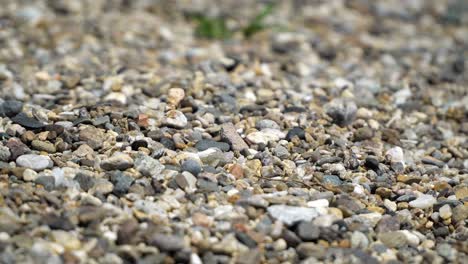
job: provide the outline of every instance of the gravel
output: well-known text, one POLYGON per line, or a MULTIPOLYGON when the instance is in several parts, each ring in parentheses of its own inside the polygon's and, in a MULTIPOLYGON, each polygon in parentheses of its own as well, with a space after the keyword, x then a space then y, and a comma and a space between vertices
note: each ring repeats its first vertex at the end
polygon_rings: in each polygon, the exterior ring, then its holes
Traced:
POLYGON ((211 0, 189 1, 23 1, 4 0, 0 9, 0 263, 417 263, 457 263, 467 258, 468 180, 467 19, 462 0, 422 1, 223 1, 221 5, 211 0))

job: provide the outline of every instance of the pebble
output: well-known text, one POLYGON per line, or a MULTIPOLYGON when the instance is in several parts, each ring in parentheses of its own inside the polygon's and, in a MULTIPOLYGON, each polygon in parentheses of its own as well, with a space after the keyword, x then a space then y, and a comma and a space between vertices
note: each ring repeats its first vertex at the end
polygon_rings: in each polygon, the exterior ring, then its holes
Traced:
POLYGON ((168 102, 169 104, 174 106, 178 106, 180 102, 184 99, 185 95, 185 91, 181 88, 172 88, 168 90, 168 102))
POLYGON ((79 134, 79 139, 84 142, 93 149, 95 150, 101 147, 102 147, 103 143, 105 140, 105 136, 103 132, 99 129, 91 126, 88 126, 80 131, 79 134))
POLYGON ((247 135, 246 139, 254 144, 263 144, 265 145, 269 143, 270 142, 274 142, 279 141, 280 137, 278 137, 278 135, 274 133, 269 133, 261 131, 257 131, 259 132, 253 132, 248 135, 247 135))
POLYGON ((138 155, 135 160, 134 167, 135 165, 135 169, 139 171, 142 175, 154 178, 160 180, 158 179, 163 179, 163 176, 162 171, 164 170, 165 166, 163 165, 157 160, 146 155, 138 155))
POLYGON ((41 122, 33 118, 22 112, 11 118, 12 121, 26 128, 31 129, 36 129, 43 128, 45 125, 41 122))
POLYGON ((248 149, 248 145, 245 142, 239 135, 236 130, 236 129, 232 123, 227 123, 222 125, 221 130, 221 137, 229 143, 234 151, 241 151, 245 149, 248 149))
POLYGON ((324 175, 323 178, 322 183, 325 185, 335 186, 339 186, 343 184, 343 182, 338 176, 334 175, 324 175))
POLYGON ((114 185, 113 192, 115 195, 120 196, 125 195, 128 191, 131 185, 134 181, 134 180, 131 176, 127 175, 122 172, 118 171, 115 171, 111 176, 111 181, 114 185))
POLYGON ((163 124, 171 127, 178 128, 183 128, 187 126, 188 125, 188 121, 185 115, 181 112, 177 110, 171 110, 167 112, 165 117, 163 121, 163 124))
POLYGON ((274 205, 267 208, 268 213, 275 219, 280 221, 289 226, 301 221, 310 221, 319 215, 316 209, 312 208, 281 205, 274 205))
POLYGON ((419 196, 418 198, 408 203, 412 207, 423 209, 431 208, 437 201, 432 195, 424 195, 426 194, 419 196))
POLYGON ((15 100, 7 100, 0 104, 0 116, 5 117, 11 117, 15 116, 21 112, 23 107, 23 103, 19 101, 15 100))
POLYGON ((35 182, 38 177, 38 173, 35 171, 31 169, 25 169, 23 173, 23 180, 26 181, 35 182))
POLYGON ((312 241, 318 239, 320 235, 320 230, 318 226, 309 221, 303 221, 298 224, 297 229, 297 233, 300 238, 305 241, 312 241))
POLYGON ((43 151, 50 153, 54 153, 57 151, 55 146, 51 143, 46 141, 34 140, 31 142, 31 146, 36 150, 43 151))
POLYGON ((111 157, 110 157, 106 159, 102 160, 100 165, 102 169, 107 170, 125 170, 129 168, 133 167, 134 163, 133 159, 128 155, 124 153, 115 152, 111 157))
POLYGON ((218 142, 213 140, 207 139, 202 139, 195 144, 195 148, 199 151, 203 151, 208 149, 211 148, 217 148, 223 151, 224 152, 226 152, 230 150, 230 145, 224 142, 218 142))
POLYGON ((468 34, 456 1, 379 1, 369 6, 366 1, 314 1, 280 1, 270 9, 268 1, 223 1, 223 5, 214 5, 209 1, 178 1, 176 5, 157 5, 144 1, 37 1, 13 1, 0 11, 2 44, 0 49, 0 131, 0 262, 11 263, 305 263, 453 263, 466 258, 466 220, 468 216, 467 153, 466 84, 467 69, 465 59, 459 51, 468 34), (217 39, 191 16, 200 12, 216 21, 228 14, 226 39, 217 39), (244 30, 257 11, 265 13, 265 29, 244 30), (269 23, 288 26, 289 32, 277 32, 268 28, 269 23), (326 27, 305 29, 302 22, 326 27), (73 26, 85 16, 86 27, 73 26))
POLYGON ((292 138, 297 137, 300 139, 305 139, 305 130, 303 128, 299 127, 294 127, 288 131, 285 138, 286 140, 291 141, 292 138))
POLYGON ((185 243, 183 239, 180 237, 175 235, 157 234, 159 233, 152 235, 150 239, 150 244, 155 246, 159 248, 161 251, 166 252, 172 252, 181 250, 185 247, 185 243))
POLYGON ((183 171, 187 171, 194 175, 195 176, 197 176, 201 171, 202 170, 200 165, 197 161, 188 159, 182 162, 181 167, 183 171))
POLYGON ((404 165, 404 155, 403 151, 401 147, 394 147, 387 150, 388 151, 384 154, 389 157, 390 161, 393 163, 403 163, 404 165))
POLYGON ((357 106, 353 101, 347 100, 340 98, 335 98, 325 106, 325 110, 327 114, 333 119, 333 122, 340 126, 345 126, 351 124, 354 120, 357 110, 357 106))
POLYGON ((450 205, 447 204, 443 206, 439 209, 439 214, 442 219, 447 219, 451 218, 452 214, 452 211, 450 205))
POLYGON ((8 147, 2 146, 0 146, 0 161, 8 162, 9 161, 11 156, 12 156, 10 151, 8 147))
POLYGON ((52 160, 47 156, 32 154, 27 154, 25 155, 20 156, 16 159, 16 163, 19 167, 23 167, 31 169, 35 171, 41 171, 48 168, 52 168, 53 164, 52 160))

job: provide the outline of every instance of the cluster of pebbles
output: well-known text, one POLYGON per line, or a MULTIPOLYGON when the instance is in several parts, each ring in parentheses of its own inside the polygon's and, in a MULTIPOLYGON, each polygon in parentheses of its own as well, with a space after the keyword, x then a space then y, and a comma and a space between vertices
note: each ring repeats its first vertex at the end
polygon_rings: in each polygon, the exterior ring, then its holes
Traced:
POLYGON ((279 1, 265 23, 270 26, 248 39, 237 33, 225 40, 206 40, 195 37, 196 23, 187 15, 196 12, 227 16, 227 24, 234 32, 263 8, 261 2, 227 0, 222 6, 211 1, 81 1, 49 0, 30 1, 2 0, 0 16, 0 263, 320 263, 462 263, 468 256, 468 69, 468 18, 463 1, 365 1, 279 1))

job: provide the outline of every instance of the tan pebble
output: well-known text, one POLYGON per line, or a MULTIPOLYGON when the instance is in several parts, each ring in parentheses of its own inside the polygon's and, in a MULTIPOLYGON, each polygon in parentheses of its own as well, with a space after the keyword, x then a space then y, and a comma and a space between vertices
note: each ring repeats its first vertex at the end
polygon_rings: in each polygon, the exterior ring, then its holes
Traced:
POLYGON ((173 106, 178 106, 180 102, 184 99, 185 95, 185 91, 181 88, 172 88, 168 90, 168 103, 173 106))

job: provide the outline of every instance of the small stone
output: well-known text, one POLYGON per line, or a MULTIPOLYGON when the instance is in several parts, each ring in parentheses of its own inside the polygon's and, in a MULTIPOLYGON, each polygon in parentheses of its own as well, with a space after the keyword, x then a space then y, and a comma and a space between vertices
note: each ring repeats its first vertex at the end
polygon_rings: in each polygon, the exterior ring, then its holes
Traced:
POLYGON ((354 134, 354 140, 357 141, 361 141, 371 139, 373 136, 373 132, 371 128, 369 127, 362 127, 358 129, 357 129, 354 134))
POLYGON ((11 153, 8 147, 2 146, 0 146, 0 161, 7 162, 10 160, 11 154, 11 153))
POLYGON ((244 170, 241 165, 237 164, 233 164, 230 169, 230 173, 237 179, 240 179, 244 177, 244 170))
POLYGON ((420 196, 417 199, 410 202, 409 203, 410 206, 413 207, 423 209, 429 208, 433 206, 437 201, 432 195, 428 195, 424 194, 420 196))
POLYGON ((163 123, 164 125, 176 128, 184 128, 188 125, 188 121, 185 115, 181 112, 177 110, 171 110, 166 113, 166 117, 163 119, 163 123))
POLYGON ((120 92, 111 92, 102 99, 105 101, 116 102, 122 105, 126 105, 127 103, 127 96, 124 94, 120 92))
POLYGON ((278 157, 282 159, 283 159, 287 158, 290 154, 288 150, 288 149, 283 146, 278 144, 275 148, 274 150, 274 154, 278 157))
POLYGON ((14 122, 26 128, 31 129, 37 129, 42 128, 45 126, 44 124, 22 112, 10 119, 14 122))
POLYGON ((74 180, 78 182, 82 190, 87 191, 93 187, 95 183, 95 181, 93 177, 84 173, 78 173, 74 178, 74 180))
POLYGON ((40 176, 35 180, 35 184, 44 186, 44 188, 48 191, 52 191, 55 186, 55 178, 52 176, 40 176))
POLYGON ((102 161, 101 162, 101 168, 105 170, 125 170, 129 168, 133 167, 134 162, 132 158, 128 155, 124 153, 118 152, 116 152, 110 157, 102 161))
POLYGON ((229 144, 228 144, 224 142, 218 142, 213 140, 207 139, 202 139, 196 143, 195 148, 199 151, 203 151, 210 148, 217 148, 223 151, 224 152, 229 151, 230 147, 229 144))
POLYGON ((427 164, 434 165, 441 168, 445 165, 445 162, 439 160, 433 157, 427 156, 425 157, 424 157, 420 160, 425 164, 427 164))
POLYGON ((342 180, 337 176, 335 175, 325 175, 324 177, 323 175, 322 183, 327 186, 339 186, 343 184, 342 180))
POLYGON ((239 135, 236 130, 235 126, 231 123, 227 123, 222 125, 221 130, 221 137, 230 144, 233 150, 236 151, 241 151, 245 149, 248 149, 248 145, 245 142, 239 135))
POLYGON ((79 139, 82 141, 86 142, 89 146, 95 150, 101 147, 103 143, 105 140, 105 136, 103 132, 99 129, 91 126, 89 126, 79 132, 79 139))
POLYGON ((22 111, 23 105, 23 103, 19 101, 15 100, 8 100, 0 104, 0 116, 7 117, 12 117, 18 114, 22 111))
POLYGON ((468 198, 468 186, 466 185, 459 185, 461 186, 456 186, 454 189, 455 195, 458 200, 462 200, 466 198, 468 198))
POLYGON ((149 239, 149 244, 158 247, 161 251, 166 252, 172 252, 181 250, 185 247, 185 243, 182 237, 181 237, 174 235, 159 234, 155 234, 149 239))
POLYGON ((200 164, 197 161, 189 159, 184 161, 183 160, 181 167, 183 171, 187 171, 196 176, 201 172, 201 168, 200 164))
POLYGON ((451 245, 447 243, 439 243, 436 249, 437 253, 446 259, 450 262, 452 262, 456 260, 457 252, 457 250, 451 245))
POLYGON ((301 221, 310 221, 319 215, 315 208, 301 207, 282 205, 274 205, 267 208, 268 213, 275 219, 280 221, 284 223, 289 226, 301 221))
POLYGON ((466 221, 464 220, 468 219, 468 206, 462 204, 455 207, 452 211, 452 221, 456 223, 457 223, 461 221, 466 221))
POLYGON ((110 123, 110 117, 106 115, 102 116, 100 116, 95 118, 92 122, 93 126, 99 126, 103 125, 107 123, 110 123))
POLYGON ((44 151, 48 153, 55 153, 56 151, 56 147, 51 143, 47 141, 33 140, 31 143, 31 145, 35 150, 44 151))
POLYGON ((214 167, 219 165, 220 163, 224 161, 224 159, 223 152, 220 150, 216 148, 211 148, 204 151, 198 153, 198 155, 203 164, 209 165, 214 167))
POLYGON ((181 88, 170 88, 168 91, 168 103, 173 106, 178 106, 180 102, 184 99, 185 95, 185 91, 181 88))
POLYGON ((379 171, 379 161, 377 157, 373 156, 367 156, 365 160, 365 164, 364 165, 368 168, 375 171, 379 171))
POLYGON ((384 202, 384 206, 390 211, 395 212, 397 209, 397 204, 394 202, 387 199, 385 199, 384 202))
POLYGON ((261 119, 256 122, 255 127, 260 130, 267 128, 276 129, 280 129, 280 127, 275 121, 268 119, 261 119))
POLYGON ((196 189, 197 178, 190 173, 188 172, 184 172, 180 174, 178 174, 175 178, 175 180, 178 186, 185 191, 189 193, 190 193, 194 192, 197 188, 196 189))
POLYGON ((41 171, 47 168, 52 168, 53 164, 52 160, 47 156, 32 154, 27 154, 21 156, 17 158, 16 162, 19 167, 23 167, 31 169, 35 171, 41 171))
POLYGON ((320 231, 319 227, 312 222, 308 221, 302 221, 304 222, 300 222, 297 228, 297 233, 300 238, 305 241, 312 241, 318 239, 320 235, 320 231))
POLYGON ((113 193, 118 196, 121 196, 126 194, 131 185, 134 181, 134 179, 130 176, 129 176, 122 172, 118 171, 117 171, 111 175, 111 181, 114 185, 113 193))
POLYGON ((329 201, 326 199, 318 199, 316 200, 307 202, 307 206, 309 207, 320 208, 325 208, 329 207, 329 201))
POLYGON ((38 177, 38 173, 36 171, 26 168, 23 172, 23 180, 25 181, 29 181, 34 182, 38 177))
POLYGON ((392 163, 398 163, 396 162, 404 163, 404 155, 403 151, 401 147, 393 147, 387 151, 385 155, 387 156, 392 163))
POLYGON ((82 158, 89 156, 87 155, 91 155, 95 152, 94 151, 89 145, 85 144, 81 145, 72 153, 75 155, 82 158))
POLYGON ((276 142, 283 138, 284 136, 281 131, 277 130, 269 129, 263 129, 265 130, 250 133, 247 137, 246 137, 248 141, 253 143, 254 144, 262 144, 266 145, 270 142, 276 142))
POLYGON ((303 128, 299 127, 292 127, 294 128, 290 129, 286 135, 285 139, 289 141, 291 141, 292 138, 297 137, 300 139, 305 139, 305 130, 303 128))
POLYGON ((439 209, 439 214, 443 219, 447 219, 451 218, 452 214, 452 211, 450 205, 447 204, 443 206, 439 209))
POLYGON ((369 243, 369 241, 366 235, 361 232, 357 231, 354 231, 351 236, 351 247, 354 248, 359 248, 364 249, 368 247, 369 243))
POLYGON ((335 98, 329 103, 325 105, 325 110, 327 114, 332 118, 334 123, 338 124, 340 126, 344 126, 348 125, 353 122, 356 115, 357 109, 356 104, 352 101, 339 98, 335 98))
POLYGON ((139 171, 142 175, 150 177, 157 179, 161 179, 163 178, 162 171, 164 170, 165 166, 160 163, 159 161, 146 155, 138 155, 135 160, 135 169, 139 171))
POLYGON ((389 248, 400 248, 405 246, 408 245, 407 236, 403 233, 399 231, 393 231, 391 232, 381 233, 378 235, 378 239, 389 248))

